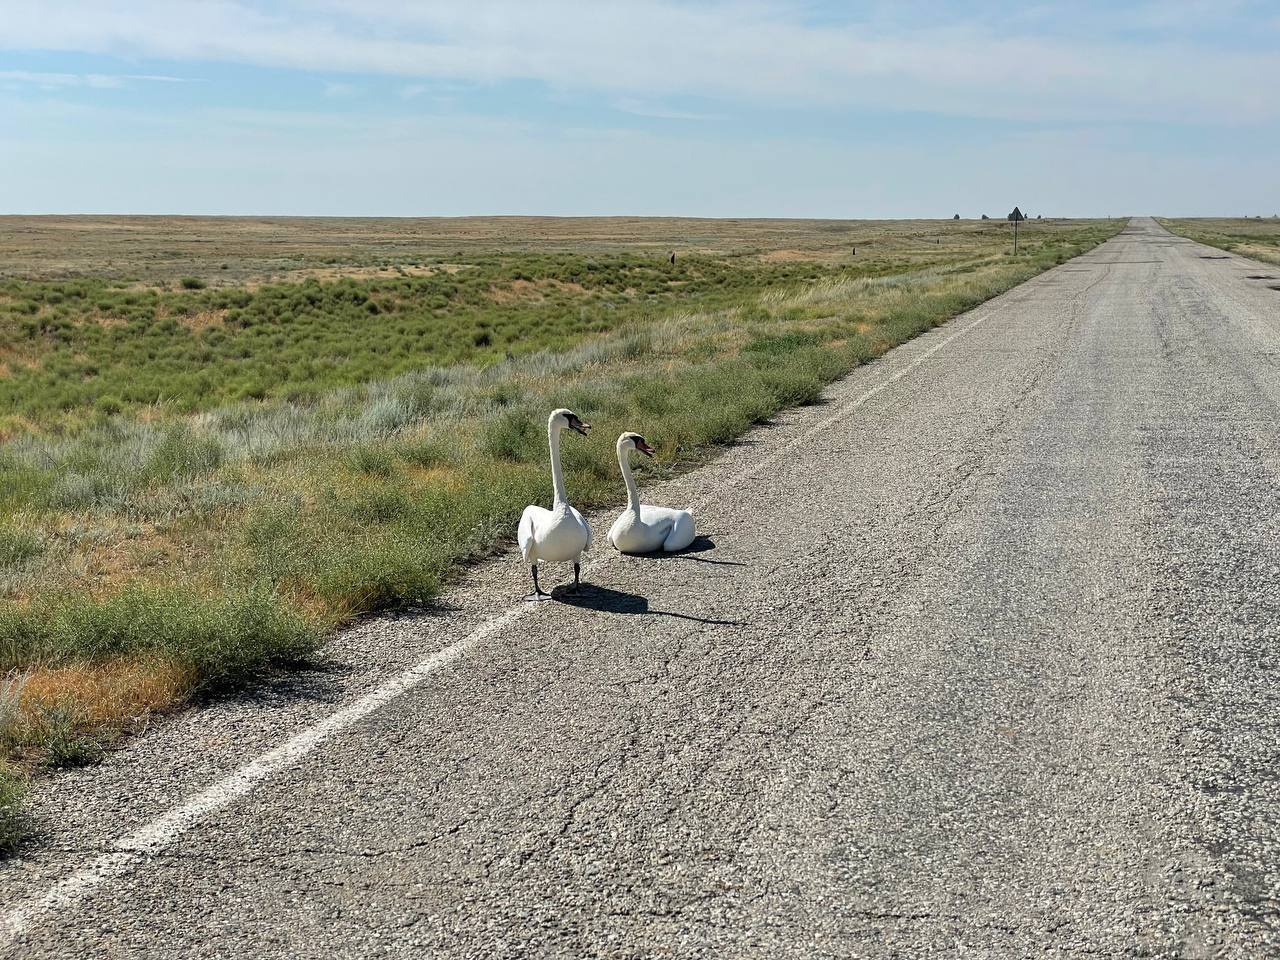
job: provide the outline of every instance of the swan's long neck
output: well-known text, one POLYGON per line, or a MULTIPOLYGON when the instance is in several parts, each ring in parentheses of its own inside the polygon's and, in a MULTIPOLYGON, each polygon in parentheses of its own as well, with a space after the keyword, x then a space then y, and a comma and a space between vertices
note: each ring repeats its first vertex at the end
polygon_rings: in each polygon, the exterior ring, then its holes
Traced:
POLYGON ((553 418, 548 425, 549 444, 551 463, 553 487, 553 506, 568 504, 560 455, 560 435, 562 431, 553 418))
POLYGON ((637 485, 629 462, 629 451, 620 441, 617 447, 617 455, 620 468, 628 494, 628 510, 640 511, 640 500, 637 485))

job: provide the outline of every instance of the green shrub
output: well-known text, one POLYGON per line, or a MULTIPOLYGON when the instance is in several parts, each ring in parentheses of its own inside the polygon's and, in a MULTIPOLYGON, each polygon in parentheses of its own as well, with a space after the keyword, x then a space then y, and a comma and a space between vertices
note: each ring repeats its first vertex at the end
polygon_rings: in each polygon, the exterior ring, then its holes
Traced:
POLYGON ((819 376, 808 370, 789 365, 781 369, 765 371, 762 376, 764 385, 768 390, 779 408, 808 405, 815 403, 820 399, 825 383, 819 376))
POLYGON ((762 359, 769 359, 790 354, 803 347, 815 345, 820 342, 818 335, 812 332, 802 332, 794 331, 778 335, 758 337, 750 342, 745 348, 746 353, 756 355, 762 359))
POLYGON ((175 479, 188 478, 210 473, 221 465, 225 457, 225 451, 221 443, 215 438, 196 434, 189 427, 179 426, 168 430, 152 455, 146 471, 149 476, 159 479, 175 479))
POLYGON ((384 449, 370 445, 362 445, 351 450, 347 456, 347 463, 350 468, 361 473, 386 479, 391 477, 394 472, 394 463, 391 453, 384 449))
POLYGON ((363 492, 348 501, 346 507, 352 517, 363 524, 385 524, 393 522, 405 516, 412 509, 409 496, 399 489, 383 487, 363 492))
POLYGON ((19 567, 28 560, 38 556, 45 550, 42 544, 36 537, 23 531, 0 527, 0 569, 19 567))
POLYGON ((41 709, 33 719, 41 730, 40 745, 44 754, 43 763, 48 766, 58 768, 84 766, 98 761, 104 755, 104 745, 99 739, 79 729, 72 712, 67 707, 54 706, 41 709))
POLYGON ((545 445, 545 426, 530 411, 522 409, 507 409, 482 427, 479 448, 484 454, 494 459, 515 462, 524 462, 541 456, 545 445))
POLYGON ((273 660, 297 659, 311 652, 320 641, 318 630, 269 591, 230 588, 223 594, 205 597, 188 589, 136 585, 101 600, 81 595, 47 597, 29 607, 0 607, 0 672, 36 663, 54 665, 101 660, 132 653, 161 653, 197 671, 206 686, 240 678, 273 660))
POLYGON ((29 821, 22 805, 26 792, 25 780, 18 774, 5 766, 0 759, 0 854, 10 852, 28 831, 29 821))
POLYGON ((180 279, 180 284, 183 289, 190 290, 198 290, 206 287, 206 282, 200 278, 194 277, 184 277, 180 279))
POLYGON ((398 444, 395 448, 396 454, 407 463, 426 468, 434 467, 448 462, 450 458, 448 453, 443 444, 433 440, 419 440, 398 444))
POLYGON ((122 411, 123 406, 120 400, 113 396, 102 396, 97 399, 94 405, 96 410, 100 413, 106 416, 118 415, 122 411))
POLYGON ((112 478, 101 474, 75 471, 66 471, 48 490, 46 496, 46 505, 55 510, 73 511, 93 507, 111 499, 113 495, 119 492, 119 488, 112 478))
POLYGON ((346 549, 336 548, 331 561, 317 576, 313 585, 318 595, 354 614, 369 612, 413 601, 428 599, 437 593, 445 561, 433 544, 401 535, 394 535, 376 540, 346 544, 346 549))

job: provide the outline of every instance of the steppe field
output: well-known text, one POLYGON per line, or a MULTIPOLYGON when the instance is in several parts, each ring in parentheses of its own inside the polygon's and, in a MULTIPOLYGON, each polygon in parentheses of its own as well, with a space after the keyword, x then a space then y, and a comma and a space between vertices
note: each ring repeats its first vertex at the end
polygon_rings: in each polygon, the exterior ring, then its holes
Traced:
MULTIPOLYGON (((1034 221, 1024 225, 1017 257, 1004 221, 859 221, 495 218, 434 220, 0 217, 0 674, 0 845, 19 835, 21 794, 42 769, 88 762, 155 714, 253 680, 262 670, 296 667, 337 627, 371 610, 428 602, 461 565, 505 547, 525 503, 548 501, 546 411, 568 405, 596 426, 590 438, 564 448, 571 497, 582 507, 620 500, 613 441, 623 428, 639 430, 660 449, 649 479, 692 465, 783 408, 817 402, 824 385, 902 342, 1117 234, 1123 221, 1034 221)), ((1276 225, 1197 221, 1169 225, 1207 243, 1248 243, 1247 256, 1277 258, 1276 225)))

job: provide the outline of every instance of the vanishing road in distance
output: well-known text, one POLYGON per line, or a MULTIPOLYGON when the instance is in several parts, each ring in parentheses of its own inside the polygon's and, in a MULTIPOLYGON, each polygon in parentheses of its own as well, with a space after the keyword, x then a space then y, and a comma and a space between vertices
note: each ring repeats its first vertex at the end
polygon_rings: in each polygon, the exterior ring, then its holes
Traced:
POLYGON ((575 601, 519 606, 528 572, 512 558, 484 566, 443 598, 448 611, 374 619, 337 638, 324 666, 169 721, 94 768, 67 773, 39 792, 36 810, 47 840, 0 869, 0 955, 19 957, 554 957, 1278 956, 1280 939, 1280 271, 1175 237, 1140 218, 1115 239, 863 367, 828 391, 826 403, 786 414, 709 465, 653 491, 651 502, 696 506, 702 550, 669 559, 621 558, 598 549, 585 577, 595 586, 575 601))

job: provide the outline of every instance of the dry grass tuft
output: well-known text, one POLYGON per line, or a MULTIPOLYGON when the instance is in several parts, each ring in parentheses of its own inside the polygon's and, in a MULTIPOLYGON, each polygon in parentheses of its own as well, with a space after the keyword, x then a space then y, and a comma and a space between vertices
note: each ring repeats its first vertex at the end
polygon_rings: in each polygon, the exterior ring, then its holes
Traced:
POLYGON ((198 332, 213 327, 224 327, 227 310, 203 310, 195 313, 181 316, 176 318, 181 325, 192 332, 198 332))
POLYGON ((34 667, 20 675, 21 693, 18 702, 18 722, 39 727, 43 718, 55 712, 66 714, 78 732, 99 734, 104 730, 129 728, 154 713, 169 709, 184 699, 194 687, 198 678, 193 668, 159 657, 119 658, 99 663, 52 667, 34 667))
POLYGON ((125 732, 136 732, 153 714, 173 708, 188 697, 200 679, 194 668, 163 657, 145 656, 53 667, 35 666, 11 677, 4 683, 8 705, 0 722, 0 747, 5 755, 25 765, 73 766, 97 759, 104 747, 125 732))

